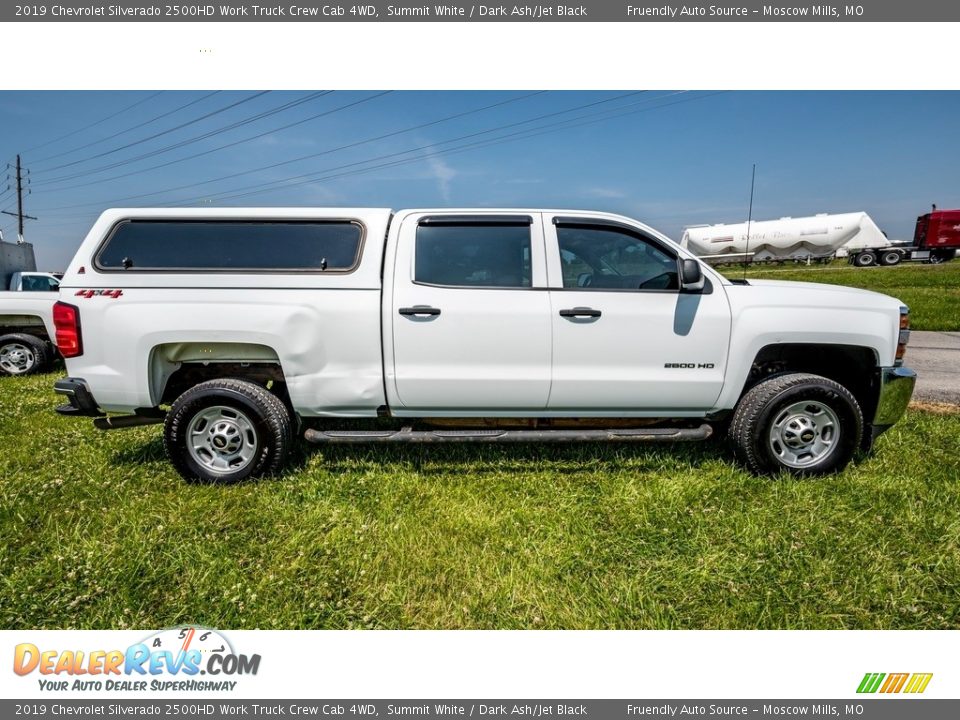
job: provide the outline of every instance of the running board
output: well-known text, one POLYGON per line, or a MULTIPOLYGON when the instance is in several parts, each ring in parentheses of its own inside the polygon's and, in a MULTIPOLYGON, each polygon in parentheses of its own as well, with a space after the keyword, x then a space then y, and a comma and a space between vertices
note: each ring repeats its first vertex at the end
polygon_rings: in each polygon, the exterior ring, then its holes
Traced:
POLYGON ((468 429, 460 430, 414 430, 408 426, 396 431, 321 430, 307 429, 303 438, 308 442, 316 444, 405 443, 431 443, 454 442, 464 443, 555 442, 678 442, 707 440, 712 434, 712 427, 706 423, 696 428, 661 428, 577 430, 573 429, 535 430, 468 429))
POLYGON ((93 423, 96 428, 104 431, 129 428, 163 423, 165 420, 165 413, 140 414, 117 416, 107 416, 94 418, 93 423))

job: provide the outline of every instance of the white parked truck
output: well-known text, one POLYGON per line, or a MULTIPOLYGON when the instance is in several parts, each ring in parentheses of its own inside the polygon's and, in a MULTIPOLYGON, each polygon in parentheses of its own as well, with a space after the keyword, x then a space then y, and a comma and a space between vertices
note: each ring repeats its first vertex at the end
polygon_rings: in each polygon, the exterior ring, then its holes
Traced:
POLYGON ((42 371, 48 367, 56 357, 56 349, 53 342, 54 330, 52 318, 53 306, 58 298, 59 279, 50 273, 27 271, 19 271, 11 273, 8 291, 0 291, 0 375, 26 375, 42 371))
POLYGON ((892 244, 872 219, 864 212, 838 214, 820 214, 815 216, 795 218, 788 217, 772 220, 747 223, 694 226, 686 228, 681 239, 681 245, 710 262, 775 261, 817 259, 829 259, 838 254, 850 253, 862 248, 886 248, 892 244))
POLYGON ((658 232, 630 218, 598 212, 531 209, 455 209, 167 208, 106 211, 95 223, 66 272, 54 312, 57 342, 70 374, 54 387, 66 399, 61 414, 91 416, 101 430, 163 422, 166 451, 184 478, 227 482, 276 471, 298 436, 312 443, 550 442, 557 441, 651 442, 707 439, 715 429, 726 429, 740 459, 756 473, 822 474, 839 470, 904 413, 916 376, 901 364, 909 334, 907 309, 895 298, 840 286, 767 281, 731 282, 658 232))

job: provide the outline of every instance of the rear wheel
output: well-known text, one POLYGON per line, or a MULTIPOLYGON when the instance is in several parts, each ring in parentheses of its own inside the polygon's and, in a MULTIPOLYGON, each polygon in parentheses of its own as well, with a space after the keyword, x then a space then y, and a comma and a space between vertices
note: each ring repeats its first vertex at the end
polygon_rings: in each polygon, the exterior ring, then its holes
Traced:
POLYGON ((51 353, 47 343, 36 337, 28 334, 10 334, 0 338, 0 374, 11 375, 29 375, 40 371, 51 363, 51 353))
POLYGON ((164 444, 171 462, 184 479, 227 483, 272 473, 278 469, 286 458, 293 440, 293 434, 290 413, 281 400, 264 388, 249 381, 226 379, 204 382, 183 393, 174 403, 165 421, 164 444))
POLYGON ((771 377, 752 388, 742 397, 735 410, 731 422, 730 437, 739 458, 754 473, 767 475, 785 471, 797 476, 823 475, 840 471, 847 465, 859 448, 863 431, 863 417, 857 401, 847 389, 832 380, 816 375, 795 373, 771 377))
POLYGON ((863 252, 857 254, 854 258, 854 264, 859 267, 869 267, 877 264, 877 256, 872 252, 863 252))
POLYGON ((902 255, 896 251, 886 251, 881 255, 880 260, 881 265, 888 266, 893 266, 899 264, 902 259, 902 255))

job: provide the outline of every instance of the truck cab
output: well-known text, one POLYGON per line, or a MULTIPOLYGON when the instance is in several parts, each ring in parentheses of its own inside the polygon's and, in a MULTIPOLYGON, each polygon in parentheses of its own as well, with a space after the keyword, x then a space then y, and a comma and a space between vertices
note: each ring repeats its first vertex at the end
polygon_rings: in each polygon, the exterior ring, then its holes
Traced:
POLYGON ((934 262, 945 262, 954 258, 960 245, 960 210, 934 210, 934 211, 918 217, 915 229, 914 244, 921 251, 929 252, 928 258, 934 262))

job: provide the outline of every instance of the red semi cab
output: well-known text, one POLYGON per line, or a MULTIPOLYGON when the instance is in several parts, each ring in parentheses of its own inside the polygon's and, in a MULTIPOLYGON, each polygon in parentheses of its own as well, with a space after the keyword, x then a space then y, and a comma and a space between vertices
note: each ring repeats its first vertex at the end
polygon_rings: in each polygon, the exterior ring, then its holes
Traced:
POLYGON ((919 216, 916 223, 914 239, 912 245, 893 245, 880 248, 862 248, 849 254, 848 262, 859 267, 868 267, 876 265, 896 265, 903 261, 913 261, 937 264, 954 259, 960 246, 960 209, 944 210, 934 210, 932 212, 919 216))
POLYGON ((960 209, 952 210, 938 210, 918 217, 915 230, 914 243, 918 250, 929 250, 931 254, 935 252, 943 256, 945 260, 952 259, 960 245, 960 209))

